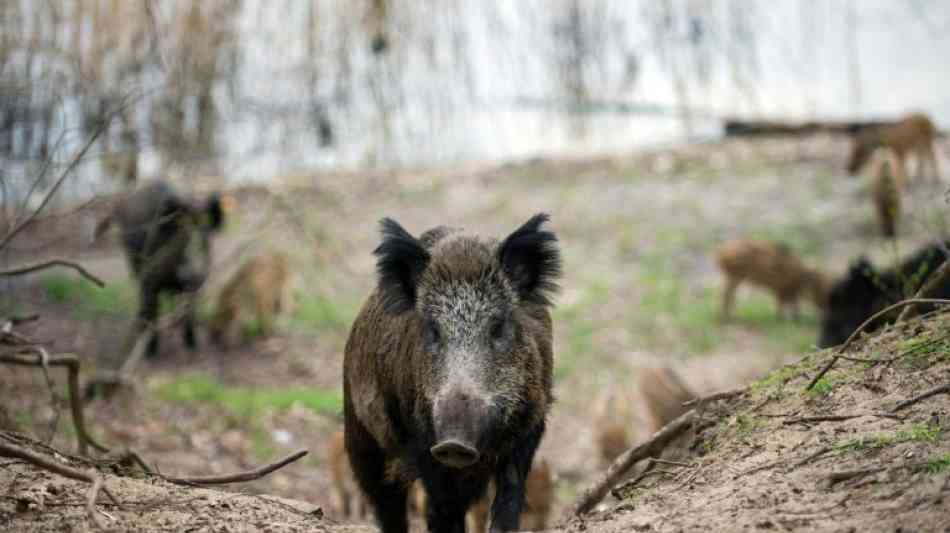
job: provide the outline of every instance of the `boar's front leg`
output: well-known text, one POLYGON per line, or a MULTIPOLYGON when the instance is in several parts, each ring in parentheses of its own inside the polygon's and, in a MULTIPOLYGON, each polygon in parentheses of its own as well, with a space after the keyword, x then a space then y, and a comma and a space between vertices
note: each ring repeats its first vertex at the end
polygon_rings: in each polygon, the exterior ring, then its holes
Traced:
POLYGON ((458 473, 452 469, 435 465, 427 465, 431 470, 424 467, 422 479, 427 494, 426 517, 429 533, 466 533, 465 522, 466 512, 480 496, 484 494, 488 479, 460 479, 458 473))
POLYGON ((497 491, 492 507, 492 515, 490 533, 499 533, 518 530, 521 511, 524 503, 525 491, 525 481, 544 430, 544 425, 524 438, 506 460, 498 463, 495 476, 497 491))
POLYGON ((159 307, 159 289, 147 281, 142 281, 140 291, 140 307, 136 327, 136 337, 144 331, 148 330, 148 343, 145 352, 146 358, 152 358, 157 355, 159 339, 158 334, 156 330, 159 307))

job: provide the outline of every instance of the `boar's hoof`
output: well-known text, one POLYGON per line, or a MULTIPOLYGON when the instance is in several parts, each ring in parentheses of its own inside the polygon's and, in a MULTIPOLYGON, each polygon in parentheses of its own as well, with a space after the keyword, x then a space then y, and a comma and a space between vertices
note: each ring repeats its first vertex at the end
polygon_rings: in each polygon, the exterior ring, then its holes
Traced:
POLYGON ((460 469, 470 466, 478 461, 479 457, 478 451, 472 447, 457 440, 450 439, 439 443, 432 447, 430 451, 434 458, 441 463, 447 466, 460 469))

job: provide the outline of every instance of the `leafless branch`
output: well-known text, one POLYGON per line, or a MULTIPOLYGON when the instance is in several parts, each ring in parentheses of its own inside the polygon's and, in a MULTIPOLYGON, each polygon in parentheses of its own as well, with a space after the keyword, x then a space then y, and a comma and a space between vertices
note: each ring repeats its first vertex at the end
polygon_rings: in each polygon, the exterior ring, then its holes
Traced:
MULTIPOLYGON (((945 260, 939 268, 931 274, 913 297, 915 299, 935 298, 939 293, 941 288, 950 284, 950 261, 945 260)), ((917 310, 917 306, 913 305, 908 305, 902 311, 898 317, 896 322, 901 322, 914 316, 917 310)))
POLYGON ((645 442, 633 448, 629 449, 616 459, 604 473, 587 489, 582 494, 570 508, 570 516, 580 516, 586 514, 604 498, 612 487, 639 461, 650 457, 659 455, 669 443, 696 425, 698 416, 695 410, 691 409, 664 427, 645 442))
POLYGON ((99 529, 106 530, 105 526, 100 521, 96 513, 95 505, 98 493, 101 489, 114 504, 121 507, 119 503, 104 485, 102 477, 93 469, 84 472, 57 462, 48 458, 16 445, 0 441, 0 456, 19 459, 39 467, 68 478, 87 482, 91 484, 87 494, 86 508, 89 518, 99 529))
POLYGON ((748 389, 748 387, 741 387, 732 389, 721 391, 703 397, 690 400, 683 403, 684 408, 699 404, 706 404, 713 401, 728 399, 744 394, 748 389))
POLYGON ((950 300, 946 299, 926 298, 912 298, 895 303, 876 313, 866 320, 850 335, 846 341, 835 350, 835 355, 829 361, 816 375, 807 386, 805 390, 811 390, 817 383, 835 364, 850 345, 863 331, 867 326, 888 313, 908 305, 919 304, 928 304, 945 305, 950 304, 950 300))
POLYGON ((912 398, 901 402, 890 411, 893 413, 902 410, 923 400, 944 393, 950 393, 950 383, 948 383, 928 390, 921 394, 912 398))
POLYGON ((104 287, 105 283, 99 278, 91 273, 82 266, 75 262, 59 259, 54 259, 33 265, 0 271, 0 277, 9 277, 21 275, 58 266, 68 267, 76 271, 81 275, 100 287, 104 287))
POLYGON ((164 479, 172 483, 184 485, 212 485, 236 483, 251 481, 258 479, 294 462, 305 456, 309 453, 308 450, 300 450, 276 462, 249 471, 223 475, 198 477, 186 477, 182 478, 165 476, 160 476, 164 479))
MULTIPOLYGON (((72 416, 77 435, 79 455, 87 455, 87 446, 91 446, 102 453, 110 451, 91 437, 86 428, 82 400, 79 385, 79 373, 80 363, 78 358, 72 354, 59 354, 48 357, 47 362, 48 366, 66 366, 68 373, 68 386, 72 416)), ((14 348, 6 353, 0 353, 0 363, 34 367, 42 365, 41 361, 31 357, 27 357, 23 352, 37 354, 36 347, 14 348)))

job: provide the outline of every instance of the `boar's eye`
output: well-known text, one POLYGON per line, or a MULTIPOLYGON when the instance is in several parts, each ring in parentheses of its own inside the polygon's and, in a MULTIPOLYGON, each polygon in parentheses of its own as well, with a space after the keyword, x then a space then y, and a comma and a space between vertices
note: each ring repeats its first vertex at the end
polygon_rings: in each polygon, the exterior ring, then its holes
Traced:
POLYGON ((433 320, 425 320, 424 329, 424 339, 426 346, 432 349, 437 348, 441 341, 441 335, 438 324, 433 320))

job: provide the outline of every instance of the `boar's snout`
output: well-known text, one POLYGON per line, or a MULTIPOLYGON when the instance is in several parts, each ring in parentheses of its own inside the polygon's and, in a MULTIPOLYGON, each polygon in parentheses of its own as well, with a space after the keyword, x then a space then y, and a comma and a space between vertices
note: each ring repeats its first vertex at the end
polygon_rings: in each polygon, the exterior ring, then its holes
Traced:
POLYGON ((488 407, 485 401, 464 393, 455 393, 436 401, 434 408, 434 424, 436 444, 430 448, 430 452, 437 461, 452 468, 464 468, 475 464, 480 458, 481 454, 478 448, 484 429, 488 413, 488 407))
POLYGON ((436 460, 445 465, 454 468, 464 468, 476 463, 480 456, 479 452, 471 446, 465 443, 455 439, 447 439, 433 446, 430 451, 436 460))

